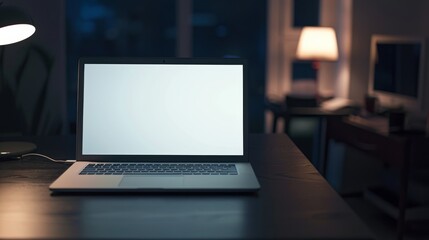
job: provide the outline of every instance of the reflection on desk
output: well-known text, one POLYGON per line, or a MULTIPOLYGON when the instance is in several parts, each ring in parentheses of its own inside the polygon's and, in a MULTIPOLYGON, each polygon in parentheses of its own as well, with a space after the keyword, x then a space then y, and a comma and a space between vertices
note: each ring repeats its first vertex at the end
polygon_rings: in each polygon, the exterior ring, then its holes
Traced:
MULTIPOLYGON (((117 194, 84 194, 52 195, 48 189, 49 184, 65 170, 69 165, 49 162, 38 158, 30 158, 18 161, 0 161, 0 238, 41 239, 49 238, 60 239, 92 238, 145 239, 270 239, 372 239, 372 235, 348 206, 334 191, 291 141, 286 135, 251 135, 249 141, 250 159, 261 184, 261 190, 256 194, 190 194, 180 193, 153 194, 149 193, 117 194)), ((43 138, 37 139, 28 139, 38 144, 40 153, 49 155, 55 158, 72 158, 70 149, 74 149, 73 138, 43 138)))

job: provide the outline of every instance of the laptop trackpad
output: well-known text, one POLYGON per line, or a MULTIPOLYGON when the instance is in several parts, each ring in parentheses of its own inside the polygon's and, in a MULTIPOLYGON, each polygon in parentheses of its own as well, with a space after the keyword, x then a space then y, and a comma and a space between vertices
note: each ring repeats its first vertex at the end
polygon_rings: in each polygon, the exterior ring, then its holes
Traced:
POLYGON ((145 188, 171 188, 183 186, 183 177, 181 176, 161 176, 163 177, 155 176, 124 176, 121 181, 119 187, 145 188))

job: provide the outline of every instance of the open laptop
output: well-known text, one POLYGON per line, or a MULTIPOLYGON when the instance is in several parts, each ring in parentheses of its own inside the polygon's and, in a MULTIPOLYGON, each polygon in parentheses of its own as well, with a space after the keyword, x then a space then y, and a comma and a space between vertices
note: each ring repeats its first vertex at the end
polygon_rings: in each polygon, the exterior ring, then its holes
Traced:
POLYGON ((161 59, 83 58, 79 62, 77 136, 76 162, 49 186, 52 191, 217 191, 256 191, 261 187, 248 160, 247 127, 246 61, 238 59, 161 59))

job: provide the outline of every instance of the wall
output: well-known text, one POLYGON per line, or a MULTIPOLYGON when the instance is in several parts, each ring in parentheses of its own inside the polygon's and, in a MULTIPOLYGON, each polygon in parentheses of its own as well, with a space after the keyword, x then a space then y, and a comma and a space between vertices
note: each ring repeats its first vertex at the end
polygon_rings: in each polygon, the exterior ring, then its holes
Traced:
MULTIPOLYGON (((352 32, 351 67, 350 76, 350 98, 361 103, 363 103, 365 93, 367 93, 368 85, 369 71, 370 47, 371 35, 375 34, 390 35, 401 35, 408 36, 429 37, 429 31, 423 22, 429 23, 429 17, 426 10, 429 9, 429 3, 424 0, 354 0, 353 5, 352 32)), ((424 105, 427 113, 428 106, 427 102, 429 97, 426 90, 426 100, 424 105)), ((427 73, 429 69, 426 64, 426 72, 425 77, 426 87, 428 84, 427 73)))
POLYGON ((421 19, 420 24, 420 31, 423 36, 426 37, 426 61, 424 64, 426 69, 424 77, 426 85, 425 84, 424 92, 423 113, 427 115, 429 118, 429 26, 429 16, 428 12, 429 6, 429 1, 421 0, 420 15, 421 19))
POLYGON ((0 134, 25 135, 49 135, 65 133, 67 131, 66 114, 65 34, 64 0, 46 0, 42 1, 26 0, 5 0, 2 5, 9 6, 15 6, 19 8, 31 17, 36 27, 36 32, 32 37, 16 44, 0 47, 4 60, 1 66, 4 70, 0 79, 0 91, 2 112, 7 118, 0 119, 0 134))

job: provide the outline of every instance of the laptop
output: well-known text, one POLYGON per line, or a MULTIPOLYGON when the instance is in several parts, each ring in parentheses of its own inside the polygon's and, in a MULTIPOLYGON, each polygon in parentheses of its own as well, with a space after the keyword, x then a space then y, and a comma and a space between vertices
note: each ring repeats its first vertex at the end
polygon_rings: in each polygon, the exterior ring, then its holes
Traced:
POLYGON ((247 96, 246 62, 240 59, 145 59, 123 58, 85 58, 79 60, 78 79, 78 98, 76 162, 49 186, 51 191, 78 192, 189 191, 225 192, 232 191, 257 191, 260 186, 249 161, 247 137, 247 96))

